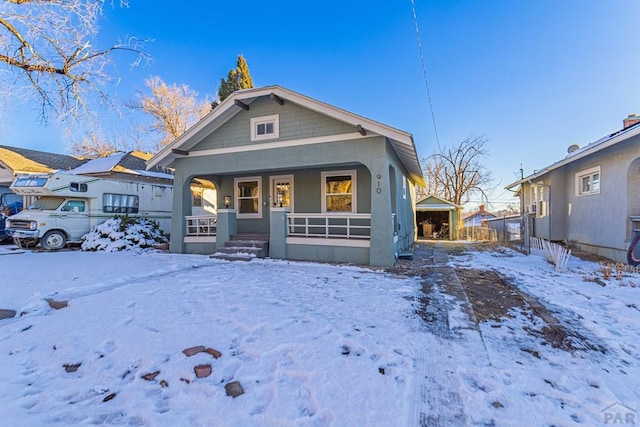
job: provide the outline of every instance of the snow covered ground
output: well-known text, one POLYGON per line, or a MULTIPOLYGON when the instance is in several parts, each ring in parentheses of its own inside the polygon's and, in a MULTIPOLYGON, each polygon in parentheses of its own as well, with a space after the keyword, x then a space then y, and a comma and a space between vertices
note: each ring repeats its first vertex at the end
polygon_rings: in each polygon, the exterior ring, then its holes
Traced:
POLYGON ((118 425, 273 426, 550 425, 603 425, 630 421, 640 407, 640 275, 630 274, 603 287, 592 280, 601 276, 598 264, 571 258, 564 273, 558 273, 539 255, 526 256, 510 250, 471 252, 448 259, 447 268, 495 269, 553 310, 557 318, 604 352, 583 347, 570 352, 552 347, 532 331, 542 329, 541 320, 518 313, 500 322, 482 322, 479 327, 470 322, 456 299, 437 286, 431 296, 448 302, 450 334, 430 330, 418 315, 421 280, 358 267, 266 260, 227 262, 203 256, 147 252, 110 253, 71 251, 52 253, 11 251, 8 245, 0 246, 2 277, 0 309, 17 310, 18 316, 0 321, 0 415, 7 426, 114 424, 118 425), (221 358, 203 352, 187 357, 182 351, 198 345, 219 350, 221 358), (235 398, 226 395, 225 384, 238 381, 245 393, 235 398), (197 379, 194 366, 211 364, 211 375, 197 379), (68 302, 68 307, 53 309, 47 301, 68 302), (151 381, 142 376, 160 371, 151 381))

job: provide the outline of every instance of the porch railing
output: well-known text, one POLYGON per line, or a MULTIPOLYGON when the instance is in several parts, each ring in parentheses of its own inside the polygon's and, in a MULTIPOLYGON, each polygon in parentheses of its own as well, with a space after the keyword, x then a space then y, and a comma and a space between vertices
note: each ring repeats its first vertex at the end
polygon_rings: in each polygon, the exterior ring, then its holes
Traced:
POLYGON ((359 239, 370 239, 371 231, 371 214, 319 214, 291 213, 287 215, 288 235, 298 237, 313 237, 336 238, 359 239))
POLYGON ((185 216, 186 224, 186 236, 215 236, 217 228, 217 216, 213 215, 200 215, 198 216, 185 216))

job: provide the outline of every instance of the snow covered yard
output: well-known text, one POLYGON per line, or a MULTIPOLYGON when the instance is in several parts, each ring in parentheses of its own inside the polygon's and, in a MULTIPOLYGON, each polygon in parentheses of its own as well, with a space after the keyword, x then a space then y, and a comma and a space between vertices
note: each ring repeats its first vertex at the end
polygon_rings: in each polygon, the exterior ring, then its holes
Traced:
POLYGON ((145 252, 27 252, 0 257, 5 279, 0 292, 0 309, 14 309, 21 315, 0 321, 0 365, 4 374, 0 392, 0 413, 9 425, 73 424, 255 426, 590 425, 636 420, 640 391, 640 274, 628 274, 621 280, 611 278, 603 288, 593 280, 601 277, 598 264, 571 258, 564 273, 557 273, 541 255, 526 256, 507 249, 480 251, 451 252, 448 261, 431 262, 430 266, 453 274, 436 279, 428 296, 421 293, 424 279, 354 267, 266 260, 243 262, 218 261, 203 256, 145 252), (510 310, 509 317, 475 323, 464 309, 464 299, 445 284, 456 279, 455 272, 470 269, 495 271, 527 295, 539 300, 568 331, 573 348, 554 348, 543 332, 547 324, 527 307, 510 310), (419 314, 424 300, 440 301, 446 323, 428 325, 419 314), (187 357, 182 351, 198 345, 219 350, 221 358, 202 352, 187 357), (224 385, 237 380, 245 393, 235 398, 228 396, 224 385), (196 378, 195 365, 212 365, 209 377, 196 378), (53 309, 47 301, 68 302, 68 307, 53 309), (142 377, 160 371, 151 381, 142 377))
POLYGON ((560 349, 548 337, 549 325, 529 308, 512 310, 510 318, 499 321, 486 321, 479 324, 483 348, 476 352, 473 362, 458 368, 457 373, 464 388, 466 410, 472 423, 490 423, 495 420, 500 425, 634 425, 640 422, 636 414, 640 406, 640 280, 638 273, 627 273, 619 280, 614 277, 604 280, 598 263, 571 257, 564 273, 557 273, 541 254, 526 255, 500 247, 499 250, 471 251, 451 259, 449 265, 458 268, 497 271, 519 290, 540 302, 569 333, 560 349), (487 404, 494 406, 498 411, 486 412, 487 404))
POLYGON ((4 376, 0 392, 0 414, 13 425, 76 424, 267 426, 272 425, 411 425, 413 354, 422 343, 412 301, 417 289, 415 281, 359 268, 275 261, 232 262, 213 260, 207 257, 158 253, 92 253, 72 251, 55 253, 31 253, 0 256, 5 278, 0 300, 0 308, 14 309, 22 315, 0 321, 0 362, 4 376), (182 350, 201 344, 223 353, 217 360, 205 352, 186 357, 182 350), (235 398, 226 395, 225 384, 238 380, 245 393, 235 398), (213 369, 209 377, 196 378, 194 366, 209 363, 213 369), (45 300, 68 301, 68 307, 54 311, 45 300), (143 375, 161 371, 152 381, 143 380, 143 375), (66 366, 78 365, 76 372, 67 372, 66 366))

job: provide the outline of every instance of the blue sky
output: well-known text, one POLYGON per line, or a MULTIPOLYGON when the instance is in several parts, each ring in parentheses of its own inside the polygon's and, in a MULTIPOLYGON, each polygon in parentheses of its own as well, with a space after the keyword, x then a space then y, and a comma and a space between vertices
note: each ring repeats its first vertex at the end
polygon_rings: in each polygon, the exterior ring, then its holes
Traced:
MULTIPOLYGON (((433 111, 439 143, 444 147, 455 144, 472 135, 487 137, 489 155, 485 165, 492 171, 497 189, 491 194, 496 205, 513 200, 510 193, 501 188, 517 179, 521 162, 526 175, 562 158, 571 143, 582 146, 622 127, 622 119, 632 113, 640 113, 640 56, 636 52, 640 35, 640 2, 636 0, 415 0, 433 111)), ((130 9, 105 9, 99 43, 107 44, 119 36, 131 35, 154 39, 147 49, 154 59, 148 66, 131 69, 127 55, 118 56, 119 85, 109 90, 123 101, 134 98, 137 90, 144 90, 144 79, 157 74, 167 83, 186 84, 203 96, 216 94, 218 81, 234 66, 237 54, 245 55, 256 87, 277 84, 353 112, 412 133, 421 158, 428 155, 438 147, 427 95, 410 0, 252 1, 237 3, 213 0, 185 2, 182 8, 174 2, 130 0, 130 9)), ((10 119, 0 130, 4 144, 64 153, 67 148, 64 136, 53 124, 43 129, 34 110, 14 102, 4 115, 10 119)), ((144 116, 128 115, 135 124, 145 120, 144 116)))

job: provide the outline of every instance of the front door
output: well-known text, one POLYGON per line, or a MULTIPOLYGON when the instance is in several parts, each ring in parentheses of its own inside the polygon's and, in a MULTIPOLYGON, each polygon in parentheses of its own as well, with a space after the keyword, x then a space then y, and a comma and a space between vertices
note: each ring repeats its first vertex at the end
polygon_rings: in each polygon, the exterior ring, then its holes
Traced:
POLYGON ((270 179, 270 201, 271 207, 276 208, 282 207, 289 208, 293 211, 294 192, 293 191, 293 175, 287 175, 283 176, 272 176, 270 179))

